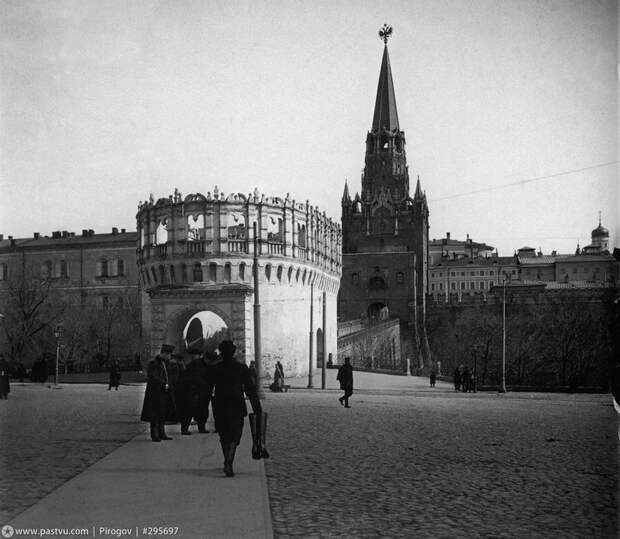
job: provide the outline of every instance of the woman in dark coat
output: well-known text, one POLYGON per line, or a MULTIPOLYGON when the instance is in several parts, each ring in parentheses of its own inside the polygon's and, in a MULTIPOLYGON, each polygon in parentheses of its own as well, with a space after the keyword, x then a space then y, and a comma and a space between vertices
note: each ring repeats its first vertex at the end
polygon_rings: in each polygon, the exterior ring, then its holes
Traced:
POLYGON ((172 439, 165 434, 166 409, 169 387, 166 363, 175 347, 165 344, 161 348, 161 352, 155 358, 149 362, 147 369, 147 383, 141 416, 141 420, 150 423, 150 433, 152 441, 156 442, 172 439))
POLYGON ((254 413, 260 417, 262 413, 262 408, 248 367, 234 359, 235 346, 231 340, 220 342, 219 349, 223 360, 209 369, 209 394, 214 387, 213 408, 216 429, 219 434, 224 460, 224 471, 227 477, 234 477, 233 466, 236 449, 241 439, 245 417, 247 413, 244 393, 248 396, 254 413))

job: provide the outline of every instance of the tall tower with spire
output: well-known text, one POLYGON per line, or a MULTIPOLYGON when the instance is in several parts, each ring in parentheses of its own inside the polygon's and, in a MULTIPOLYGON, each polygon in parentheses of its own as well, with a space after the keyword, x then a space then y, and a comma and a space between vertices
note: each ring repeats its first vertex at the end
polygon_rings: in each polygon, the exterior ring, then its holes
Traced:
POLYGON ((409 174, 405 149, 405 133, 400 129, 387 42, 393 29, 385 24, 378 35, 385 41, 371 127, 366 137, 365 150, 365 162, 361 180, 361 191, 352 196, 346 181, 342 198, 343 272, 339 296, 339 316, 342 321, 366 317, 371 320, 397 316, 401 321, 401 349, 420 367, 428 363, 430 355, 425 328, 428 256, 428 204, 418 176, 414 196, 410 197, 409 174))

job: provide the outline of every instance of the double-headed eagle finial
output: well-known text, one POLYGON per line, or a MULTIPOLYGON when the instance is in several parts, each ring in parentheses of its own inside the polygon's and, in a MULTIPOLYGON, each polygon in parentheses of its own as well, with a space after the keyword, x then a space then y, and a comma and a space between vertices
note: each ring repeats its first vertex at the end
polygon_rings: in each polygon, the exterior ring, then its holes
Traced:
POLYGON ((392 27, 387 25, 388 24, 384 24, 383 28, 379 30, 379 34, 378 32, 379 37, 383 40, 386 45, 388 40, 391 36, 393 31, 392 27))

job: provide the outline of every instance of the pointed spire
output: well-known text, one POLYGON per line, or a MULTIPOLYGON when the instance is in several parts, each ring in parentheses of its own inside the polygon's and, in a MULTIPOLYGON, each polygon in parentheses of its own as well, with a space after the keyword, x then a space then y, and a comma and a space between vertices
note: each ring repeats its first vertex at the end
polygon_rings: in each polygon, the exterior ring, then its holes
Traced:
POLYGON ((342 202, 349 202, 351 201, 349 193, 347 180, 345 178, 345 183, 344 192, 342 198, 342 202))
POLYGON ((414 196, 414 200, 416 200, 420 199, 424 197, 424 194, 422 193, 419 176, 417 178, 416 188, 414 196))
POLYGON ((389 56, 387 46, 387 39, 393 30, 389 27, 389 33, 386 37, 380 33, 380 36, 385 42, 383 57, 381 66, 376 98, 372 127, 372 131, 377 131, 385 127, 388 131, 400 130, 399 125, 392 77, 389 56))

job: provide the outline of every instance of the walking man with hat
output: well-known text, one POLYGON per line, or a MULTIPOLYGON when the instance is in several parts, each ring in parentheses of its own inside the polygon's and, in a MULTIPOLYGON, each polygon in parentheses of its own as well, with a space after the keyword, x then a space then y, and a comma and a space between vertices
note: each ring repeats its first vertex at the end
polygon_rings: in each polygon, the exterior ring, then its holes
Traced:
POLYGON ((172 440, 165 433, 166 410, 170 389, 167 369, 166 365, 174 348, 173 345, 163 344, 160 352, 154 359, 149 362, 147 369, 147 383, 141 416, 141 420, 150 423, 150 430, 151 440, 158 443, 162 440, 172 440))

